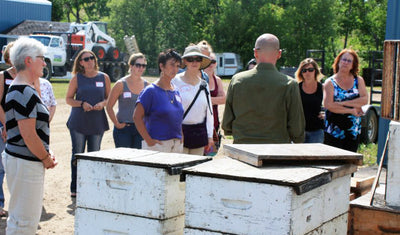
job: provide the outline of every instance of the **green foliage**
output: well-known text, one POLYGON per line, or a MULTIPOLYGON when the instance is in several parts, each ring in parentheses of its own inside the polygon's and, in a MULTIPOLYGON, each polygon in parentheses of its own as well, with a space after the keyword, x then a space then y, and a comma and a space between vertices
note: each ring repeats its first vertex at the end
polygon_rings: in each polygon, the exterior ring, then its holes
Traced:
POLYGON ((384 42, 387 0, 371 0, 365 1, 343 0, 200 0, 53 0, 53 19, 57 20, 64 19, 71 21, 99 20, 109 22, 109 29, 116 40, 119 48, 124 48, 123 37, 135 35, 140 49, 147 56, 150 67, 157 68, 156 59, 159 52, 168 48, 174 48, 182 53, 185 47, 190 43, 196 43, 204 39, 208 41, 216 52, 231 52, 238 53, 245 63, 253 57, 253 49, 256 38, 264 33, 273 33, 279 37, 284 52, 277 66, 297 66, 301 60, 305 58, 307 49, 324 49, 326 53, 325 71, 328 71, 336 55, 345 47, 351 47, 360 53, 366 67, 368 59, 368 50, 381 50, 384 42))
POLYGON ((361 143, 357 152, 361 154, 363 154, 363 165, 372 166, 377 164, 377 153, 378 145, 373 143, 366 145, 361 143))

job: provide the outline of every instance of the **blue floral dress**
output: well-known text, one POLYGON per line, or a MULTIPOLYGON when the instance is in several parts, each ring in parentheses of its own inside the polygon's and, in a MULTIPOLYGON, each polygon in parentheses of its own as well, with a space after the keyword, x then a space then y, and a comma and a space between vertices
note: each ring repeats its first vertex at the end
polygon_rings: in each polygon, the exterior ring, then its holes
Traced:
MULTIPOLYGON (((335 138, 340 139, 350 138, 351 139, 356 140, 358 136, 361 132, 361 118, 350 114, 339 114, 331 112, 328 110, 326 110, 325 117, 325 132, 335 138)), ((358 83, 358 79, 356 76, 354 79, 353 87, 348 90, 343 89, 338 85, 333 77, 329 78, 332 83, 334 87, 334 102, 339 102, 348 100, 352 100, 359 97, 358 83)))

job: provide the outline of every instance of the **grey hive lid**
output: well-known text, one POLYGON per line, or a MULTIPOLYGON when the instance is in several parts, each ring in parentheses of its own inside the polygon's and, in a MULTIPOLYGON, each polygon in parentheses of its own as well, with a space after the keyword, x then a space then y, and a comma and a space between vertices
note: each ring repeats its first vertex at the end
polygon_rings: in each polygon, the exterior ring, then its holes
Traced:
POLYGON ((228 144, 223 146, 225 155, 256 166, 261 166, 265 163, 278 163, 303 162, 314 162, 318 161, 331 162, 336 162, 349 163, 358 165, 362 165, 363 155, 361 154, 322 144, 228 144))
POLYGON ((115 149, 111 149, 93 152, 86 153, 76 154, 77 159, 106 162, 130 165, 134 165, 157 168, 163 168, 167 170, 169 174, 173 175, 180 174, 183 168, 192 166, 208 161, 212 160, 211 158, 202 156, 194 155, 171 153, 166 153, 154 151, 134 149, 130 148, 117 148, 115 149))
POLYGON ((357 166, 352 164, 337 164, 321 163, 314 165, 309 164, 299 165, 287 165, 277 164, 260 167, 256 167, 228 157, 224 157, 195 166, 183 169, 183 177, 190 175, 203 176, 207 177, 250 182, 287 186, 292 187, 298 195, 302 194, 330 182, 334 179, 354 172, 357 170, 357 166))

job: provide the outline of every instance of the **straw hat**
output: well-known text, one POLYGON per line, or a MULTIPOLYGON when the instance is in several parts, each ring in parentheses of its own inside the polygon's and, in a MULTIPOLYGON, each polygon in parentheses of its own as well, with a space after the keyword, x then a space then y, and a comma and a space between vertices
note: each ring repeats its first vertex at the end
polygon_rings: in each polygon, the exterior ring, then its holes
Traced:
MULTIPOLYGON (((183 55, 182 58, 185 59, 185 58, 195 56, 202 57, 203 59, 201 63, 200 69, 204 69, 208 67, 211 63, 211 59, 208 57, 202 54, 200 50, 200 47, 196 45, 193 45, 186 47, 183 55)), ((182 68, 184 68, 186 66, 183 62, 182 64, 182 68)))

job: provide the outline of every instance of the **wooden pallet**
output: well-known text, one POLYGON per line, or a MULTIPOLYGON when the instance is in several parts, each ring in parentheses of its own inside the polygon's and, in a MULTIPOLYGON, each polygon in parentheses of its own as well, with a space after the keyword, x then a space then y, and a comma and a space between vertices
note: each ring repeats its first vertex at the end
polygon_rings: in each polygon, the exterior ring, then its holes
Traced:
POLYGON ((227 144, 223 146, 225 154, 230 157, 247 163, 254 166, 260 167, 264 164, 271 163, 294 163, 298 162, 302 163, 307 162, 317 162, 348 163, 358 165, 362 165, 363 156, 360 154, 322 144, 227 144))

